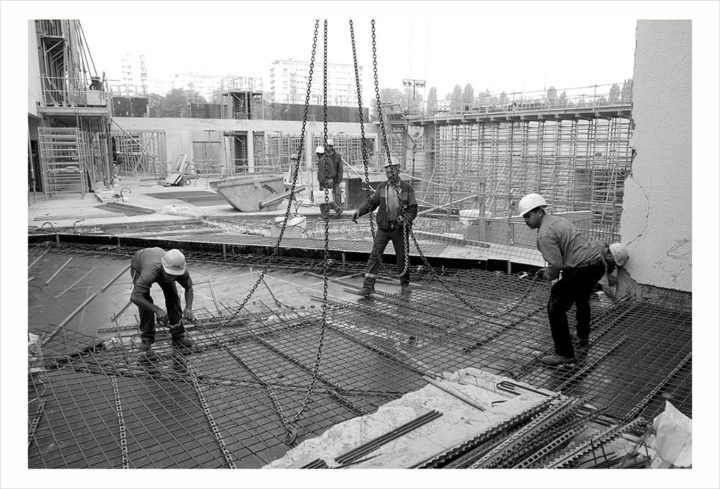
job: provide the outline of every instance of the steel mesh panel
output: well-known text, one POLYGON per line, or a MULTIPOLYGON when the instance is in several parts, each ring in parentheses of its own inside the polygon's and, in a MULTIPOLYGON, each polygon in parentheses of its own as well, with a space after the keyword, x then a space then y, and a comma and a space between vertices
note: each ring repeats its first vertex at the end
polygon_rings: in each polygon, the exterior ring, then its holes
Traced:
MULTIPOLYGON (((132 340, 138 330, 120 326, 89 335, 66 328, 48 343, 42 360, 31 362, 32 372, 28 378, 29 402, 29 466, 35 468, 74 467, 120 468, 201 467, 260 467, 281 456, 298 441, 318 435, 338 423, 375 410, 380 406, 426 384, 421 375, 473 366, 587 399, 617 418, 640 414, 650 419, 662 409, 665 398, 691 416, 691 330, 691 314, 633 302, 610 305, 592 299, 593 321, 590 352, 573 367, 547 368, 538 363, 537 356, 553 350, 545 309, 550 287, 518 276, 479 270, 442 270, 442 283, 426 269, 413 270, 413 293, 399 295, 397 286, 378 281, 374 298, 342 299, 334 295, 328 304, 321 361, 313 393, 296 424, 298 439, 289 438, 288 424, 303 406, 316 361, 322 323, 321 307, 268 307, 262 300, 230 319, 239 303, 224 295, 218 302, 219 310, 200 312, 197 326, 188 328, 198 350, 184 357, 173 353, 166 330, 158 330, 155 361, 142 362, 132 340)), ((267 258, 248 255, 229 257, 191 251, 194 262, 206 264, 208 275, 229 267, 262 266, 267 258)), ((276 269, 322 271, 322 261, 282 258, 276 269)), ((89 247, 75 246, 61 249, 108 259, 108 255, 89 247)), ((334 274, 361 271, 364 264, 348 262, 330 270, 334 274)), ((134 249, 112 250, 113 259, 125 262, 134 249)), ((330 284, 331 290, 358 291, 359 281, 346 285, 330 284)), ((308 298, 322 300, 308 291, 308 298)), ((63 262, 62 253, 52 260, 63 262)))

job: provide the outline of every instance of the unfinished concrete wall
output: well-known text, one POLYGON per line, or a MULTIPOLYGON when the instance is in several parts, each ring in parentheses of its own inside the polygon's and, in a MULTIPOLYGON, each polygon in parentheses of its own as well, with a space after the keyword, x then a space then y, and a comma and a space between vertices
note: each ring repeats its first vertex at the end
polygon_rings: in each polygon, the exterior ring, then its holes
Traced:
POLYGON ((38 116, 37 103, 42 100, 40 63, 39 59, 40 52, 38 46, 36 29, 34 20, 29 20, 28 23, 28 113, 34 116, 38 116))
POLYGON ((647 286, 690 292, 692 287, 691 276, 691 222, 692 110, 691 20, 640 20, 637 25, 633 91, 633 107, 632 116, 636 127, 630 143, 636 151, 631 174, 626 180, 620 231, 623 240, 628 246, 631 255, 624 276, 627 282, 636 285, 635 295, 647 296, 647 286))

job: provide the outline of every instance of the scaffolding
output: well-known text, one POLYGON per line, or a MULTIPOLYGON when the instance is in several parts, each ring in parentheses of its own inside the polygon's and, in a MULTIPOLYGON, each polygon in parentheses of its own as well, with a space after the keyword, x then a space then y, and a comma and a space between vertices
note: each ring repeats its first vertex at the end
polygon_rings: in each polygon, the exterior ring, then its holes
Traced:
POLYGON ((157 180, 165 179, 167 172, 167 162, 165 136, 165 131, 152 130, 132 131, 127 131, 113 120, 114 127, 111 133, 113 162, 115 167, 115 175, 137 178, 153 176, 157 180))
MULTIPOLYGON (((572 213, 572 219, 583 232, 593 239, 617 240, 625 178, 631 169, 632 153, 630 146, 631 120, 623 117, 550 119, 526 120, 519 118, 511 120, 490 120, 473 123, 436 124, 432 134, 423 138, 434 143, 426 149, 422 147, 423 165, 415 165, 416 185, 422 206, 447 206, 445 214, 458 217, 463 214, 482 218, 487 226, 504 220, 506 226, 512 227, 518 201, 527 193, 534 192, 542 194, 548 202, 552 213, 572 213), (467 198, 476 194, 477 199, 467 198)), ((508 233, 500 233, 499 243, 514 244, 512 228, 508 233)))

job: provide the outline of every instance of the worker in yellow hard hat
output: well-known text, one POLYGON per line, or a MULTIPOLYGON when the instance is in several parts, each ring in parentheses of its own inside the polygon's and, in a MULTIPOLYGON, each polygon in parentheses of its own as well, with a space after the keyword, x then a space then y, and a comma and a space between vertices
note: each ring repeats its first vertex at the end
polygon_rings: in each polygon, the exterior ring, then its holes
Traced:
POLYGON ((547 203, 541 195, 534 193, 523 196, 518 205, 518 209, 527 226, 537 230, 537 246, 548 266, 539 270, 536 276, 546 280, 556 280, 551 287, 547 310, 555 350, 554 354, 542 357, 541 362, 552 366, 576 361, 575 352, 566 314, 575 303, 576 308, 576 326, 578 347, 584 348, 588 346, 589 340, 591 313, 589 299, 595 285, 606 271, 600 254, 570 221, 562 217, 546 213, 547 203))
POLYGON ((131 261, 130 271, 133 281, 133 288, 130 301, 139 307, 141 340, 140 352, 147 355, 151 354, 151 346, 155 340, 155 318, 161 324, 168 325, 174 347, 185 351, 193 346, 187 335, 183 323, 183 319, 194 321, 192 309, 194 295, 192 280, 186 266, 185 256, 177 248, 166 251, 158 247, 142 249, 136 252, 131 261), (154 304, 150 291, 153 284, 157 284, 163 292, 166 310, 154 304), (181 311, 181 305, 175 284, 177 282, 184 288, 185 309, 181 311))

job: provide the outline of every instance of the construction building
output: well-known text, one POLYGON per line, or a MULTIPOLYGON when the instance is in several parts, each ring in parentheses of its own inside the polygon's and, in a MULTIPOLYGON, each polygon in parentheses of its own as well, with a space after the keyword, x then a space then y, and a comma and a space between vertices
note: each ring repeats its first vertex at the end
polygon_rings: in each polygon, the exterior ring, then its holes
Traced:
MULTIPOLYGON (((277 60, 272 64, 270 72, 270 96, 272 101, 279 103, 304 104, 308 77, 310 73, 310 63, 306 61, 290 59, 291 60, 277 60)), ((327 68, 328 75, 327 82, 327 105, 343 107, 357 107, 357 88, 354 69, 352 64, 328 63, 327 68)), ((323 105, 323 100, 322 84, 317 84, 312 87, 310 103, 314 105, 323 105)), ((322 62, 317 62, 314 67, 315 77, 325 69, 322 62)), ((362 66, 358 67, 361 87, 363 86, 362 66)))
MULTIPOLYGON (((693 413, 692 306, 690 200, 674 198, 672 207, 659 195, 690 193, 691 142, 690 21, 638 21, 632 100, 609 101, 604 92, 561 106, 534 99, 503 107, 486 106, 428 117, 384 113, 383 125, 328 121, 327 132, 348 164, 348 179, 371 186, 390 152, 402 160, 403 177, 413 185, 420 208, 409 243, 413 293, 401 296, 390 258, 371 302, 358 300, 364 267, 373 245, 367 224, 354 224, 346 215, 329 224, 316 217, 313 148, 324 144, 323 121, 279 121, 240 116, 214 119, 110 117, 108 92, 87 90, 90 80, 59 77, 78 44, 78 21, 36 21, 30 30, 42 59, 29 88, 40 88, 39 103, 29 113, 31 148, 39 148, 32 165, 40 198, 30 208, 50 209, 58 192, 79 193, 76 211, 39 211, 28 237, 30 372, 28 379, 28 468, 595 468, 657 467, 652 451, 652 421, 670 403, 689 419, 693 413), (537 357, 553 350, 546 315, 549 287, 527 277, 545 262, 536 247, 534 234, 517 215, 519 198, 532 191, 545 195, 552 213, 566 216, 589 239, 626 243, 632 257, 618 273, 617 302, 593 295, 590 349, 575 367, 549 369, 537 357), (195 283, 195 322, 187 328, 198 349, 187 357, 173 352, 166 329, 158 328, 157 362, 138 362, 138 316, 130 301, 130 258, 138 249, 155 246, 183 250, 195 283), (254 176, 279 174, 289 190, 306 185, 299 198, 261 202, 277 212, 237 212, 227 207, 209 183, 249 177, 248 192, 263 186, 254 176), (182 189, 161 186, 179 160, 192 162, 191 185, 182 189), (86 195, 86 183, 106 182, 108 191, 86 195), (658 113, 670 104, 675 118, 671 128, 658 113), (111 186, 118 174, 129 192, 111 186), (289 226, 290 219, 306 219, 304 228, 289 226)), ((303 95, 301 63, 278 61, 271 87, 276 101, 296 102, 295 91, 303 95)), ((253 90, 227 91, 245 115, 252 111, 253 90)), ((329 65, 338 86, 354 86, 354 75, 329 65)), ((334 103, 352 105, 352 94, 338 91, 334 103)))

